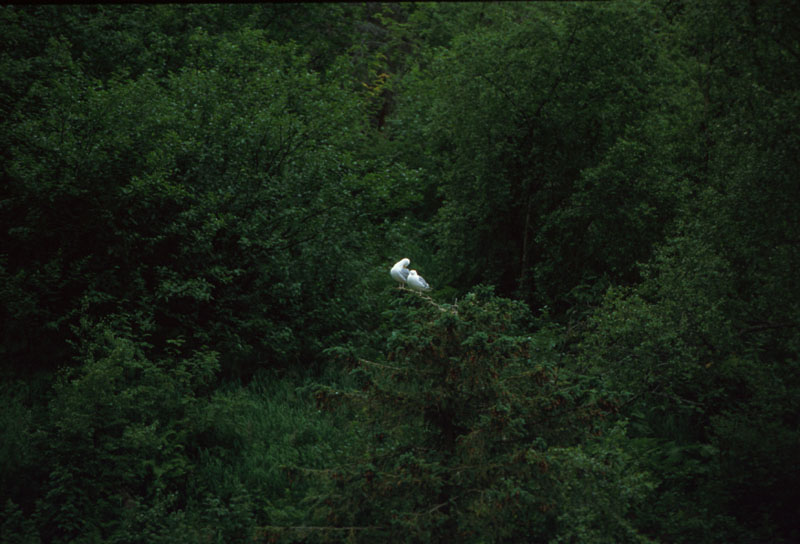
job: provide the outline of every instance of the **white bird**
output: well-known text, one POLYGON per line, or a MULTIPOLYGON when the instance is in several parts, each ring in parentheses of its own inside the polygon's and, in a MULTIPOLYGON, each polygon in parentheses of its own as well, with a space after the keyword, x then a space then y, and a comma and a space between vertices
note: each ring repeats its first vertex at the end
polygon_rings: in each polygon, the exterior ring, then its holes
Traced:
POLYGON ((427 291, 431 289, 429 285, 422 277, 417 274, 416 270, 411 270, 408 276, 407 281, 408 285, 413 289, 420 291, 427 291))
POLYGON ((409 271, 406 267, 410 264, 410 260, 408 258, 404 258, 393 266, 390 271, 390 274, 392 278, 399 282, 401 287, 405 284, 409 276, 409 271))

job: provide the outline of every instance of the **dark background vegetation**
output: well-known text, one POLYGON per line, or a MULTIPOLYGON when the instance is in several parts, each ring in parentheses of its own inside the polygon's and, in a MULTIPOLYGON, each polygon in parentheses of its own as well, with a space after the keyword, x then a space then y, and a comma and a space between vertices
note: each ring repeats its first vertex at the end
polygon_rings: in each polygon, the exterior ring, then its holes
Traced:
POLYGON ((800 284, 800 12, 793 1, 657 1, 631 3, 529 3, 6 6, 0 8, 0 85, 2 172, 0 192, 0 538, 4 542, 571 542, 800 542, 800 284), (405 256, 434 287, 430 297, 396 289, 387 269, 405 256))

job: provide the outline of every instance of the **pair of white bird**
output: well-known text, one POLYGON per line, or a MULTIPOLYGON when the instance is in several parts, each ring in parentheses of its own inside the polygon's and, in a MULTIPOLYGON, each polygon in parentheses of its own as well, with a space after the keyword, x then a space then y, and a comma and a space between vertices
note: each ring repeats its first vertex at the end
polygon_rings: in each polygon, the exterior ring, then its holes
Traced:
POLYGON ((390 271, 390 276, 401 284, 401 287, 406 284, 411 288, 420 291, 427 291, 431 289, 427 282, 422 277, 417 274, 416 270, 408 270, 407 266, 411 263, 408 258, 404 258, 393 266, 390 271))

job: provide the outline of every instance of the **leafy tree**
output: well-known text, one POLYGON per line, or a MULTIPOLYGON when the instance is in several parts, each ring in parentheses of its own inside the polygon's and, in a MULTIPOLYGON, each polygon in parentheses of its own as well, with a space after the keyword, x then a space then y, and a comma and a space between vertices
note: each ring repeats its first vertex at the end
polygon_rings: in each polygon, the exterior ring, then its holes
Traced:
POLYGON ((102 83, 87 76, 81 61, 71 58, 68 41, 53 39, 42 60, 51 64, 48 78, 31 85, 11 127, 12 152, 8 162, 3 267, 5 324, 3 331, 7 360, 51 368, 67 357, 70 329, 83 311, 97 318, 117 314, 120 327, 164 350, 167 340, 185 343, 187 352, 211 344, 225 353, 225 369, 246 375, 259 365, 311 364, 327 335, 340 334, 347 299, 353 311, 361 303, 356 285, 345 282, 356 250, 372 242, 359 231, 381 205, 387 176, 374 161, 356 162, 351 154, 366 145, 359 130, 364 119, 359 99, 345 91, 345 81, 320 77, 306 68, 308 60, 293 47, 269 44, 262 32, 245 29, 224 39, 213 39, 201 29, 189 35, 187 66, 162 81, 149 74, 102 83))
POLYGON ((191 473, 193 462, 187 449, 187 436, 195 432, 193 420, 205 388, 213 381, 219 364, 214 353, 199 353, 189 360, 163 360, 156 363, 149 361, 133 342, 117 338, 100 330, 100 337, 87 343, 85 362, 80 368, 68 373, 58 384, 49 407, 47 455, 49 472, 38 514, 43 539, 47 541, 71 541, 78 537, 108 538, 118 527, 123 512, 139 501, 153 501, 178 493, 191 473))
POLYGON ((594 369, 615 383, 610 387, 629 394, 627 413, 635 417, 632 430, 652 468, 664 475, 663 488, 650 513, 655 532, 677 540, 746 542, 758 539, 791 539, 796 536, 791 509, 798 499, 790 491, 797 463, 785 455, 800 431, 792 414, 797 404, 797 293, 791 270, 798 264, 796 252, 787 249, 797 232, 796 186, 788 183, 797 167, 795 155, 787 150, 796 138, 785 123, 796 124, 796 100, 797 78, 782 74, 798 58, 790 53, 794 30, 784 25, 768 23, 783 20, 784 8, 775 4, 718 3, 705 5, 683 4, 673 18, 674 29, 688 53, 687 66, 705 107, 698 112, 701 153, 696 159, 675 232, 657 251, 656 258, 647 268, 647 280, 634 291, 610 291, 581 350, 585 369, 594 369))
POLYGON ((799 121, 797 5, 778 1, 655 1, 636 4, 344 4, 150 6, 5 6, 0 9, 0 420, 0 541, 109 541, 113 542, 288 541, 646 542, 796 542, 798 398, 800 197, 796 180, 799 121), (409 256, 436 288, 431 298, 391 289, 386 270, 401 256, 409 256), (501 298, 474 284, 497 284, 501 298))
POLYGON ((636 261, 647 259, 653 244, 661 239, 679 195, 679 174, 666 168, 671 150, 663 144, 674 120, 655 113, 656 101, 670 81, 670 67, 651 36, 664 22, 648 4, 631 11, 614 5, 505 5, 474 7, 463 17, 470 20, 447 48, 440 48, 429 65, 407 77, 398 121, 409 136, 409 164, 424 156, 442 202, 437 218, 443 272, 458 287, 485 281, 497 284, 503 294, 514 294, 538 306, 556 304, 559 312, 578 301, 569 291, 585 284, 636 281, 636 261), (617 233, 629 234, 621 244, 617 233))

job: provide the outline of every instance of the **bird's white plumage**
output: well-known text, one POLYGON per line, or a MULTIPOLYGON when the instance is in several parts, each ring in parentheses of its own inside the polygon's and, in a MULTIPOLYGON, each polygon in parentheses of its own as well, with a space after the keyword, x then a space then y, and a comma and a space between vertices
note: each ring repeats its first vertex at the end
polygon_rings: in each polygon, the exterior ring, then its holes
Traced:
POLYGON ((426 291, 431 289, 429 285, 422 277, 417 274, 416 270, 410 270, 409 275, 407 279, 407 284, 413 289, 420 291, 426 291))
POLYGON ((390 275, 403 286, 406 282, 409 275, 409 271, 406 267, 410 264, 410 260, 408 258, 404 258, 393 266, 390 271, 390 275))

